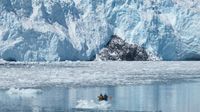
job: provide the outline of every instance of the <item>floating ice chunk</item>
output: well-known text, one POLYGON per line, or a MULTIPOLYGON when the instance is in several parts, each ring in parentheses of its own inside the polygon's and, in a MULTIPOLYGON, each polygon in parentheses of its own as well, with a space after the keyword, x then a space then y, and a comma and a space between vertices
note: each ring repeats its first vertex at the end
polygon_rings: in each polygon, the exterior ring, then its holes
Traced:
POLYGON ((111 104, 106 101, 100 101, 99 103, 95 103, 93 100, 87 101, 89 100, 79 100, 77 106, 76 104, 76 108, 91 109, 107 109, 111 107, 111 104))
POLYGON ((22 97, 31 98, 36 97, 39 93, 40 95, 42 91, 39 89, 21 89, 15 88, 11 88, 6 92, 9 96, 14 97, 22 97))
POLYGON ((107 109, 111 107, 111 104, 106 101, 100 101, 98 105, 98 108, 101 109, 107 109))

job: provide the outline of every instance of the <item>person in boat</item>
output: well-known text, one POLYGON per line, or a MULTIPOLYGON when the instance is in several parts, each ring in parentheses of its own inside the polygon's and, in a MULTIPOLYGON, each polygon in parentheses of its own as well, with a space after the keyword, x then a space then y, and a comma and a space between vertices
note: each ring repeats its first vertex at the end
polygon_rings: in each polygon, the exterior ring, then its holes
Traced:
MULTIPOLYGON (((108 101, 108 95, 106 94, 104 94, 104 97, 101 93, 98 97, 98 100, 101 101, 108 101)), ((111 98, 110 97, 110 99, 111 99, 111 98)))
POLYGON ((104 99, 104 97, 101 93, 100 96, 98 96, 99 101, 103 101, 104 99))
POLYGON ((104 100, 107 101, 108 101, 108 97, 105 93, 104 95, 104 100))

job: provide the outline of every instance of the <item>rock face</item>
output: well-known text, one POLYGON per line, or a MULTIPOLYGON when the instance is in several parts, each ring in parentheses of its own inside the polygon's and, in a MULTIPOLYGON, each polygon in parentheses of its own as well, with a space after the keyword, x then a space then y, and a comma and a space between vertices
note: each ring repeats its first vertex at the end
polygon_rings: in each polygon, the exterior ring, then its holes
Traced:
POLYGON ((107 48, 103 48, 97 56, 100 60, 114 60, 131 61, 146 61, 148 58, 147 51, 146 53, 145 49, 138 46, 137 45, 129 44, 123 40, 119 37, 115 35, 113 35, 111 41, 108 43, 107 48))

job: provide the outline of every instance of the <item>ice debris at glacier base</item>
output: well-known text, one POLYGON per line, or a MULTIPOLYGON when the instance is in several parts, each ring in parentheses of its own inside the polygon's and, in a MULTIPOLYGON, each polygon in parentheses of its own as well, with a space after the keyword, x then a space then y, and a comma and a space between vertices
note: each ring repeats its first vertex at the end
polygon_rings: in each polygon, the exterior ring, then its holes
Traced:
POLYGON ((118 35, 128 42, 137 44, 145 48, 151 52, 153 52, 153 56, 159 57, 164 60, 191 60, 200 58, 200 31, 200 3, 196 0, 100 0, 96 1, 92 0, 56 0, 52 1, 46 0, 0 0, 0 57, 9 61, 48 61, 61 60, 59 61, 68 60, 91 60, 95 58, 95 54, 109 41, 111 35, 118 35))
POLYGON ((53 85, 59 87, 70 87, 101 86, 108 86, 125 85, 156 84, 164 84, 181 83, 187 81, 198 81, 200 77, 200 63, 197 61, 178 62, 176 61, 160 61, 156 62, 152 61, 135 61, 137 62, 122 61, 118 62, 114 61, 103 62, 105 61, 79 62, 72 62, 68 62, 38 63, 34 62, 28 63, 19 62, 15 63, 11 62, 7 63, 0 63, 0 89, 17 88, 35 88, 48 87, 53 85))

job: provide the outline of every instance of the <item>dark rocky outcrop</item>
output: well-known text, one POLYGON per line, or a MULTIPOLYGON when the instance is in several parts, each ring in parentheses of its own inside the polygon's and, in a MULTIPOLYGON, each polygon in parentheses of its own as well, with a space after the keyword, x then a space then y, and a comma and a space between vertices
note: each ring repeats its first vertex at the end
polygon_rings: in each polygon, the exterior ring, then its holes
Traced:
POLYGON ((108 43, 106 48, 103 48, 97 56, 100 60, 113 60, 130 61, 144 61, 148 60, 148 55, 144 48, 137 46, 139 45, 130 44, 126 42, 119 37, 115 35, 113 35, 111 39, 108 43))

